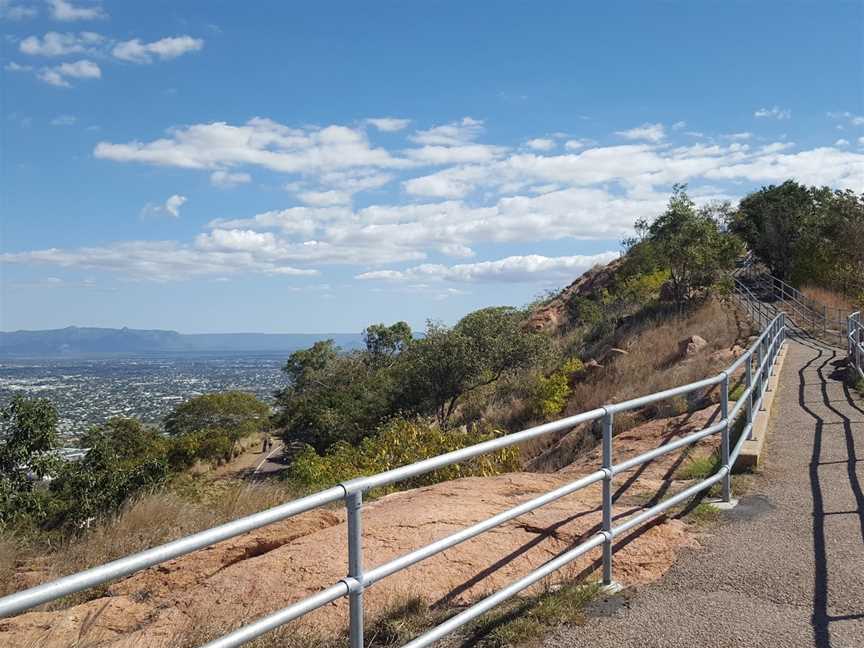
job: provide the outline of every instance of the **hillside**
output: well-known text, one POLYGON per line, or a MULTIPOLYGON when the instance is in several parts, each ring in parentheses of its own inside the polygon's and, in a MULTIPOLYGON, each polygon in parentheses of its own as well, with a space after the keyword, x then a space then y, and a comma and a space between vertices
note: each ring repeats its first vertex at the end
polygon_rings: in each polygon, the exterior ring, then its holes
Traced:
POLYGON ((250 333, 206 334, 184 334, 170 330, 121 329, 71 326, 60 329, 26 331, 0 332, 0 356, 55 357, 107 354, 146 354, 200 352, 289 352, 309 346, 318 340, 332 339, 340 346, 347 349, 355 348, 363 344, 360 334, 272 334, 250 333))

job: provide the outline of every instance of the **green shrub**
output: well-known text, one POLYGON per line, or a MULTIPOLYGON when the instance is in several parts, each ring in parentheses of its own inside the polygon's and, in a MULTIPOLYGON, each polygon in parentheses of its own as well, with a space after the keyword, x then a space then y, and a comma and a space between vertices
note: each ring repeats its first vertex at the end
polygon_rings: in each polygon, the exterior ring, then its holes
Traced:
POLYGON ((537 415, 548 418, 561 413, 564 409, 571 392, 571 383, 573 376, 584 369, 583 363, 577 358, 571 358, 559 369, 548 376, 540 376, 535 387, 535 403, 534 408, 537 415))
MULTIPOLYGON (((423 419, 396 418, 383 425, 375 435, 364 438, 359 444, 354 445, 339 441, 321 456, 311 446, 307 446, 295 458, 285 478, 301 489, 318 489, 331 486, 342 481, 391 469, 498 437, 500 433, 486 429, 468 429, 462 428, 445 430, 423 419)), ((412 488, 466 476, 488 476, 518 470, 520 465, 518 448, 507 448, 500 451, 478 457, 468 462, 450 466, 399 483, 402 488, 412 488)))

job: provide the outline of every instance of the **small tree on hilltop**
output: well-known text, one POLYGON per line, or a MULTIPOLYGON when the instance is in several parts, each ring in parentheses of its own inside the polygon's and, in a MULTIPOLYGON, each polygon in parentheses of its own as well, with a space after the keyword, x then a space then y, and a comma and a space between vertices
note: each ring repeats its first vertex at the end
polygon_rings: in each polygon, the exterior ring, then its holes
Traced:
POLYGON ((666 211, 653 221, 640 220, 636 222, 637 237, 624 241, 638 265, 648 268, 652 267, 668 271, 672 299, 680 304, 705 295, 710 288, 722 280, 725 274, 733 268, 736 260, 742 251, 742 245, 736 237, 722 231, 721 225, 713 215, 715 208, 698 209, 686 193, 686 185, 675 185, 666 211))

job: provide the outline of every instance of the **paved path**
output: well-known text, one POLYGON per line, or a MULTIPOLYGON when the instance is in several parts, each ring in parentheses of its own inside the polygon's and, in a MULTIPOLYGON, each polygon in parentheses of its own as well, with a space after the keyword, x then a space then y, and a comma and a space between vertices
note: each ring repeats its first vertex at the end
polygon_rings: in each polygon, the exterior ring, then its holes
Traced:
POLYGON ((864 648, 864 458, 864 401, 843 385, 838 367, 842 364, 843 352, 805 340, 790 343, 774 405, 764 469, 748 493, 698 550, 686 552, 660 582, 633 593, 590 604, 586 625, 563 629, 546 641, 546 646, 560 648, 581 646, 625 648, 770 647, 864 648))

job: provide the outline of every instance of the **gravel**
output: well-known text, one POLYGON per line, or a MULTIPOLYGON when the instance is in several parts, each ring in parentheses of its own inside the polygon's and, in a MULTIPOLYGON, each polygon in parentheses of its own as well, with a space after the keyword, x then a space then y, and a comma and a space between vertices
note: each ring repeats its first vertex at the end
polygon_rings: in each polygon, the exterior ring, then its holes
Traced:
POLYGON ((545 641, 546 647, 590 646, 600 648, 789 647, 864 648, 864 445, 864 401, 844 386, 839 368, 845 353, 808 340, 790 342, 774 405, 763 470, 737 508, 723 513, 722 523, 712 530, 699 549, 685 552, 659 583, 589 604, 584 626, 563 627, 545 641))

